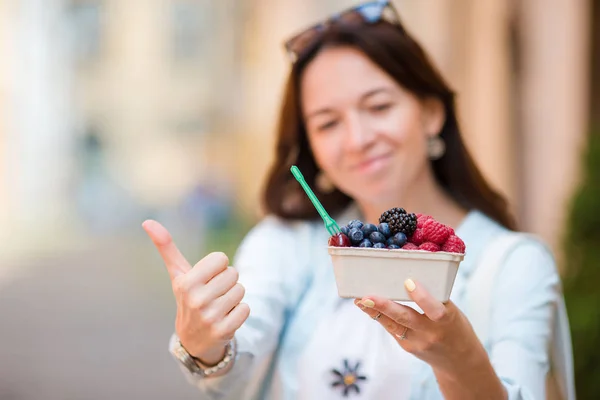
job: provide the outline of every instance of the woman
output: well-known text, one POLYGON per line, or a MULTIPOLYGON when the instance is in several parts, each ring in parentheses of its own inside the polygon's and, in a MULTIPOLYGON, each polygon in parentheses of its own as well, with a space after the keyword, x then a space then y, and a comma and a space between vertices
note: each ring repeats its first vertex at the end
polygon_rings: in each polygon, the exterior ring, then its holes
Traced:
POLYGON ((560 281, 551 255, 540 242, 523 239, 506 257, 493 289, 490 337, 482 345, 465 314, 469 276, 493 239, 516 227, 504 201, 484 180, 463 144, 456 116, 453 93, 417 43, 401 25, 391 3, 378 1, 357 6, 297 35, 285 44, 292 64, 281 114, 275 161, 268 178, 264 197, 269 215, 251 231, 241 246, 232 269, 223 253, 211 253, 192 268, 172 242, 167 230, 152 220, 143 225, 163 257, 171 277, 177 304, 176 331, 170 347, 191 380, 208 399, 329 399, 342 398, 395 399, 544 399, 554 309, 562 300, 560 281), (455 229, 469 249, 457 275, 450 301, 445 304, 435 300, 419 282, 404 282, 418 308, 374 296, 352 301, 338 298, 326 245, 328 235, 308 199, 288 170, 291 164, 297 164, 327 210, 344 223, 356 218, 376 224, 381 213, 395 206, 432 216, 455 229))

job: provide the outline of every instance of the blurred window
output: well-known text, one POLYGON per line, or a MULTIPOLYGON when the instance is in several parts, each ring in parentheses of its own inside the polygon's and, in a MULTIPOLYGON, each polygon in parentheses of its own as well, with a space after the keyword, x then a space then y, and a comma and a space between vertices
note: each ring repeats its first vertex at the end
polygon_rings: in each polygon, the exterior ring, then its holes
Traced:
POLYGON ((88 0, 84 1, 74 1, 69 4, 67 15, 70 23, 71 31, 71 37, 74 55, 77 61, 87 62, 96 60, 101 56, 102 28, 102 11, 103 5, 101 0, 88 0))
POLYGON ((204 37, 209 28, 209 8, 210 2, 197 0, 175 0, 171 5, 170 22, 171 28, 172 52, 173 56, 176 60, 189 61, 195 61, 201 59, 202 54, 207 50, 203 47, 207 41, 208 37, 204 37))

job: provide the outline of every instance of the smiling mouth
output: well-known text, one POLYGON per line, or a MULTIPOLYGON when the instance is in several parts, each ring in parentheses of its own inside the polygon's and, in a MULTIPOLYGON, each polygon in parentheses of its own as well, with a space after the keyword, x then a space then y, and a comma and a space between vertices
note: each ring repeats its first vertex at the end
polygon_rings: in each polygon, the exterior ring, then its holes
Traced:
POLYGON ((366 160, 355 165, 353 169, 355 170, 364 171, 370 170, 375 168, 386 161, 391 155, 389 154, 385 154, 370 158, 366 160))

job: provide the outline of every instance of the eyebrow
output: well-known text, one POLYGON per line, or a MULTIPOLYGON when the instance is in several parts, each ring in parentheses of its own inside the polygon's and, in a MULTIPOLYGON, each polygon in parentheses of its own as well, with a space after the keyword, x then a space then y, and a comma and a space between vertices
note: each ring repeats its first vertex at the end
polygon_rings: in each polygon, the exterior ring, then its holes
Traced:
MULTIPOLYGON (((380 93, 393 91, 387 87, 380 87, 368 91, 360 96, 360 101, 363 101, 370 97, 380 93)), ((326 114, 334 112, 334 110, 330 108, 326 107, 317 110, 309 114, 304 118, 307 120, 321 114, 326 114)))

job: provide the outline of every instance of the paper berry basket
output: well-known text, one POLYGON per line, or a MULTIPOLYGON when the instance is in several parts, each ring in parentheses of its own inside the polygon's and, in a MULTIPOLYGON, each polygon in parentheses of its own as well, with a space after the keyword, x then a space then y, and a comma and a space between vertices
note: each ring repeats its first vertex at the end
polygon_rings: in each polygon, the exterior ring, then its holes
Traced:
MULTIPOLYGON (((350 244, 350 239, 344 235, 336 221, 330 217, 306 182, 300 171, 295 165, 289 169, 300 184, 321 217, 328 232, 333 237, 345 238, 347 245, 330 246, 328 251, 332 259, 337 287, 339 296, 347 298, 359 298, 370 295, 375 295, 398 301, 411 301, 404 286, 405 280, 410 278, 422 285, 437 299, 443 302, 448 302, 460 262, 464 259, 464 254, 439 251, 413 250, 405 250, 397 248, 344 247, 350 244)), ((405 218, 406 211, 402 209, 399 218, 405 218)), ((444 240, 449 240, 450 231, 446 231, 444 240)), ((460 242, 464 250, 464 243, 457 237, 460 242)), ((392 209, 382 215, 384 218, 392 209)), ((430 243, 434 247, 439 248, 436 244, 430 243)), ((402 240, 406 242, 406 235, 402 240)), ((398 243, 398 247, 405 244, 398 243)), ((416 219, 412 222, 416 225, 416 219)))
POLYGON ((433 252, 417 250, 398 250, 348 247, 335 247, 329 246, 328 251, 332 260, 339 297, 350 298, 359 298, 370 295, 375 295, 398 301, 412 301, 403 285, 406 279, 412 279, 425 287, 433 297, 444 303, 448 301, 451 293, 460 262, 464 259, 464 254, 444 252, 433 252))

